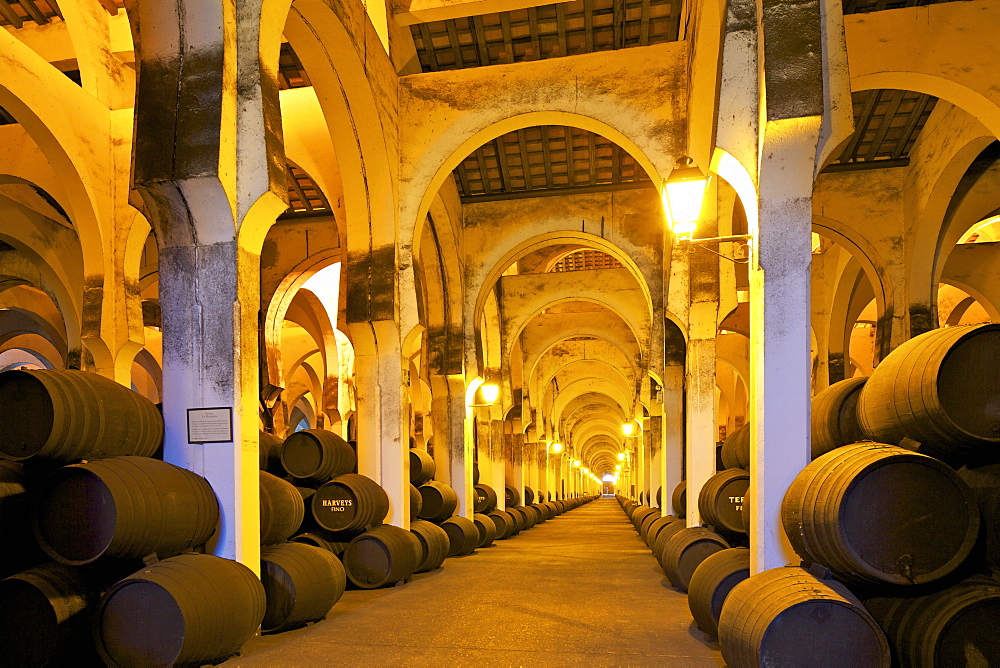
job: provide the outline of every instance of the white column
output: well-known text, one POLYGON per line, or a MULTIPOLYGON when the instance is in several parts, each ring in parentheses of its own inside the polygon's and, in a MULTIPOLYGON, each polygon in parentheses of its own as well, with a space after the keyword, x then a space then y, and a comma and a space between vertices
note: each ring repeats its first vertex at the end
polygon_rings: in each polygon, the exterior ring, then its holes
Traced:
POLYGON ((686 451, 687 487, 687 527, 701 526, 698 496, 704 484, 716 471, 716 437, 717 433, 715 411, 716 361, 715 346, 717 302, 695 302, 690 309, 690 333, 687 352, 687 428, 686 451))

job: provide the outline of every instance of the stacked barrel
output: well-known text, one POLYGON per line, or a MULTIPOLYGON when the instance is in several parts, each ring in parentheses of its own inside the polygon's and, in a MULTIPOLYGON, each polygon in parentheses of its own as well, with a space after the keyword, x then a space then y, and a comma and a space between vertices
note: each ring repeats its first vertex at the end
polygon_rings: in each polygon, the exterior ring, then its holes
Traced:
POLYGON ((239 563, 196 552, 214 535, 220 514, 216 498, 206 479, 156 458, 162 449, 163 425, 158 409, 141 395, 98 375, 79 371, 11 371, 0 374, 0 392, 5 410, 0 415, 0 530, 3 537, 0 563, 0 665, 36 665, 86 661, 97 656, 110 664, 152 663, 163 664, 216 662, 234 654, 260 625, 265 609, 264 591, 254 572, 239 563), (189 623, 195 610, 201 621, 189 623))
POLYGON ((457 514, 459 503, 455 490, 445 483, 434 480, 436 469, 433 457, 424 449, 414 448, 410 450, 410 481, 418 496, 418 519, 411 521, 411 529, 421 541, 423 560, 417 572, 435 569, 441 565, 445 557, 459 557, 472 554, 476 549, 490 547, 496 540, 504 540, 594 498, 550 499, 546 500, 540 495, 536 504, 534 491, 525 487, 523 503, 521 495, 515 487, 506 484, 504 491, 505 509, 499 509, 499 495, 491 486, 477 482, 474 487, 473 514, 471 519, 457 514))
POLYGON ((793 481, 782 504, 782 526, 804 565, 762 572, 734 586, 721 609, 717 630, 724 657, 730 666, 760 665, 766 656, 779 656, 790 665, 822 665, 823 657, 836 656, 841 664, 900 666, 1000 665, 995 619, 1000 612, 1000 388, 1000 324, 939 329, 909 340, 886 357, 868 379, 851 379, 834 384, 813 398, 813 461, 793 481), (823 619, 823 632, 810 626, 823 619))

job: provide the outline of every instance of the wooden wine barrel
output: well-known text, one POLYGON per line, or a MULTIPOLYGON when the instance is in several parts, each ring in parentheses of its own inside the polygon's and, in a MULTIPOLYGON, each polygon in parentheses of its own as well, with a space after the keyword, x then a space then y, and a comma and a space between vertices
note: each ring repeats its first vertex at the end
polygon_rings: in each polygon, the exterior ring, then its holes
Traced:
POLYGON ((644 539, 648 546, 652 549, 661 530, 665 528, 669 524, 677 520, 678 518, 672 515, 666 515, 668 516, 656 517, 654 520, 647 528, 644 539))
POLYGON ((0 581, 0 666, 81 665, 90 645, 91 614, 99 596, 95 585, 82 570, 50 562, 22 572, 0 581))
POLYGON ((931 582, 950 573, 965 561, 976 541, 980 523, 978 506, 968 487, 951 468, 936 459, 887 444, 861 443, 840 448, 821 456, 804 468, 790 485, 782 504, 782 524, 795 551, 807 561, 820 562, 846 581, 907 585, 931 582))
POLYGON ((205 479, 189 471, 155 459, 131 456, 122 456, 63 467, 50 474, 43 484, 35 508, 35 533, 39 544, 50 557, 66 565, 88 564, 100 558, 133 558, 153 554, 169 556, 203 545, 215 531, 219 516, 218 504, 213 490, 205 479))
POLYGON ((498 510, 494 510, 486 515, 493 520, 496 528, 496 540, 502 540, 508 538, 513 534, 515 527, 515 522, 509 512, 498 510))
POLYGON ((425 450, 417 448, 411 448, 409 453, 410 473, 410 482, 418 487, 427 483, 433 480, 436 470, 436 465, 432 456, 425 450))
POLYGON ((744 534, 749 535, 751 530, 751 511, 750 507, 751 501, 751 487, 748 487, 746 494, 744 496, 744 500, 741 509, 740 516, 744 534))
POLYGON ((281 463, 281 454, 282 440, 276 436, 267 432, 259 431, 259 469, 282 477, 286 473, 281 463))
POLYGON ((526 528, 532 528, 541 521, 541 514, 539 510, 532 505, 525 505, 519 509, 526 514, 526 528))
POLYGON ((913 338, 898 347, 878 364, 862 390, 858 402, 858 419, 864 433, 872 440, 887 443, 898 443, 905 437, 922 444, 929 444, 960 456, 983 452, 995 452, 1000 442, 1000 323, 971 326, 956 326, 934 330, 913 338))
POLYGON ((979 505, 983 530, 983 541, 987 566, 995 572, 1000 573, 1000 463, 977 467, 964 467, 957 473, 970 488, 979 505))
POLYGON ((509 485, 505 485, 505 507, 508 508, 521 505, 521 496, 517 489, 509 485))
POLYGON ((419 490, 416 486, 409 484, 409 515, 411 521, 418 519, 422 506, 422 499, 419 490))
POLYGON ((795 567, 780 567, 761 572, 733 586, 723 605, 718 624, 718 634, 723 658, 730 668, 753 668, 774 665, 820 668, 841 668, 848 666, 875 668, 891 666, 888 643, 875 621, 845 587, 833 580, 821 580, 803 569, 795 567))
POLYGON ((535 502, 535 494, 533 490, 525 485, 524 489, 523 500, 523 504, 527 506, 535 502))
POLYGON ((414 573, 420 573, 435 570, 441 566, 448 555, 450 547, 450 540, 446 531, 433 523, 423 520, 411 521, 410 530, 417 538, 421 547, 421 557, 414 573))
POLYGON ((32 533, 30 519, 31 515, 25 473, 21 463, 0 461, 0 577, 14 573, 45 560, 35 545, 32 533))
POLYGON ((676 486, 671 497, 671 505, 675 514, 678 518, 683 519, 686 517, 686 505, 687 501, 686 488, 686 481, 683 481, 676 486))
POLYGON ((325 483, 335 477, 349 473, 354 469, 357 463, 355 453, 348 442, 332 431, 320 429, 311 429, 295 432, 286 438, 281 449, 281 462, 284 469, 291 477, 319 484, 325 483))
POLYGON ((292 542, 300 543, 326 550, 340 559, 349 542, 356 536, 348 534, 349 538, 343 534, 339 534, 320 529, 317 529, 309 532, 302 533, 292 538, 292 542))
POLYGON ((431 481, 418 488, 423 499, 419 518, 439 523, 452 516, 458 508, 458 498, 453 488, 444 483, 436 481, 431 481))
POLYGON ((517 506, 519 507, 508 507, 507 512, 511 514, 515 521, 515 535, 531 527, 528 514, 523 507, 517 506))
POLYGON ((531 508, 537 515, 536 519, 535 524, 539 524, 544 522, 548 519, 549 515, 548 510, 543 504, 535 503, 527 507, 531 508))
POLYGON ((731 548, 718 551, 705 558, 692 574, 688 589, 688 603, 694 620, 700 629, 710 636, 718 636, 718 622, 724 602, 729 593, 737 584, 750 577, 750 550, 746 548, 731 548))
POLYGON ((750 481, 750 473, 740 467, 719 472, 706 481, 699 495, 699 511, 703 522, 719 530, 730 533, 743 533, 742 506, 750 481))
POLYGON ((690 579, 695 569, 710 555, 731 547, 723 537, 708 529, 701 527, 694 527, 680 530, 664 543, 663 553, 659 555, 661 565, 671 584, 680 591, 687 592, 690 579))
POLYGON ((302 493, 293 484, 261 470, 259 474, 260 514, 260 544, 265 545, 281 543, 298 531, 303 524, 305 505, 302 493))
POLYGON ((11 370, 0 375, 0 457, 14 461, 36 458, 53 463, 63 464, 85 459, 95 459, 124 455, 152 456, 163 441, 163 420, 154 404, 141 395, 113 381, 93 373, 70 370, 11 370))
POLYGON ((813 459, 839 447, 857 442, 865 438, 858 420, 857 404, 862 390, 868 378, 864 377, 847 379, 834 383, 812 397, 811 422, 811 450, 813 459))
POLYGON ((344 553, 343 560, 348 579, 356 586, 363 589, 372 589, 391 585, 410 578, 421 561, 422 551, 419 540, 413 533, 391 525, 380 525, 355 538, 344 553))
POLYGON ((266 594, 266 608, 261 627, 261 631, 274 633, 300 627, 308 623, 321 620, 340 599, 346 587, 346 575, 343 565, 330 551, 299 542, 289 542, 266 548, 261 552, 261 578, 266 594))
POLYGON ((648 516, 654 516, 659 515, 657 511, 647 506, 640 506, 634 510, 630 518, 634 527, 638 530, 641 525, 641 522, 648 516))
POLYGON ((655 498, 657 507, 662 507, 662 486, 659 486, 656 491, 655 498))
POLYGON ((475 513, 472 519, 478 531, 479 539, 477 544, 477 548, 483 548, 492 545, 496 537, 496 525, 491 517, 483 514, 475 513))
POLYGON ((750 424, 746 423, 728 435, 723 443, 721 453, 722 463, 726 469, 740 468, 750 471, 750 424))
POLYGON ((473 465, 473 485, 478 485, 480 482, 480 472, 477 460, 473 465))
POLYGON ((185 554, 160 561, 137 572, 113 585, 102 597, 96 609, 93 635, 97 651, 108 666, 163 666, 217 663, 235 654, 256 631, 264 618, 266 603, 264 587, 252 570, 237 562, 205 554, 185 554))
POLYGON ((475 499, 474 508, 476 513, 487 514, 496 508, 498 501, 496 492, 490 486, 483 484, 477 484, 474 488, 474 493, 475 499))
POLYGON ((662 555, 668 541, 677 533, 686 528, 686 520, 679 519, 675 519, 660 530, 657 536, 655 543, 653 544, 652 551, 657 560, 662 563, 662 555))
POLYGON ((643 519, 638 528, 639 535, 643 538, 643 541, 646 542, 646 536, 650 526, 661 517, 660 514, 659 509, 654 509, 654 512, 649 514, 643 519))
POLYGON ((440 524, 441 528, 445 530, 449 537, 450 545, 448 557, 471 554, 476 548, 480 540, 480 533, 474 521, 461 516, 452 516, 440 524))
POLYGON ((383 521, 388 512, 389 504, 388 496, 382 488, 371 479, 359 474, 345 474, 334 479, 318 488, 311 499, 311 511, 314 519, 319 526, 330 531, 355 531, 378 524, 383 521))
POLYGON ((977 576, 932 594, 913 598, 877 598, 864 601, 865 606, 889 637, 901 665, 917 668, 932 668, 948 666, 1000 666, 1000 640, 997 636, 997 621, 1000 617, 1000 582, 983 576, 977 576))

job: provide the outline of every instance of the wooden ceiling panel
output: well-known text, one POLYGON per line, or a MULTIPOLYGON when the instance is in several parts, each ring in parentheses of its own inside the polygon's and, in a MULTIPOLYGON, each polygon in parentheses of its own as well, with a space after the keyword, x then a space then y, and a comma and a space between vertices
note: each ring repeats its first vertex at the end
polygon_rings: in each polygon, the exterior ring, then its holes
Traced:
POLYGON ((936 103, 937 98, 916 92, 890 89, 876 89, 854 92, 852 96, 855 125, 855 131, 835 163, 826 168, 831 171, 880 167, 906 166, 909 161, 909 154, 936 103))
POLYGON ((497 13, 415 24, 411 29, 422 70, 427 72, 529 61, 673 41, 678 40, 681 0, 577 0, 568 2, 497 13))
POLYGON ((844 14, 863 13, 910 7, 923 6, 955 1, 957 0, 843 0, 843 8, 844 14))

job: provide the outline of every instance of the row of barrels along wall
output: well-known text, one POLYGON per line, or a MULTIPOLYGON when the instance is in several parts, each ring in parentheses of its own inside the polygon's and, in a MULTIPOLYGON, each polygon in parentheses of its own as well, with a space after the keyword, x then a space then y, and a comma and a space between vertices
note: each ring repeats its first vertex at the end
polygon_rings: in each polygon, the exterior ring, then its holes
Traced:
MULTIPOLYGON (((799 665, 868 665, 905 666, 1000 665, 1000 641, 993 630, 1000 607, 1000 551, 1000 457, 995 446, 1000 435, 1000 393, 997 325, 941 329, 913 339, 884 360, 870 378, 847 379, 813 397, 813 462, 794 481, 783 503, 783 526, 804 564, 749 576, 749 550, 710 547, 690 578, 689 603, 696 622, 708 635, 719 636, 724 657, 731 666, 754 666, 776 661, 799 665), (822 628, 811 628, 810 619, 829 619, 822 628)), ((733 433, 722 447, 724 465, 750 469, 748 427, 733 433)), ((644 514, 635 503, 620 499, 633 518, 644 514)))

